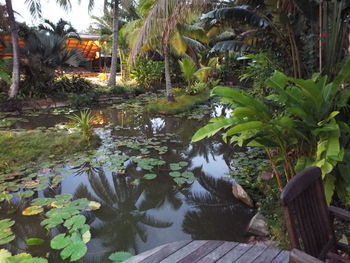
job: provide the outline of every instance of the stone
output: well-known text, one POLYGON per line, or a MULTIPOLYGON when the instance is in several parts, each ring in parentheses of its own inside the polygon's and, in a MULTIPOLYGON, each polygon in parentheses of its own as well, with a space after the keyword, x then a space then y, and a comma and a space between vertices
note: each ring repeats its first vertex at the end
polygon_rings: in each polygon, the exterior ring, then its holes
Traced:
POLYGON ((259 212, 250 220, 250 221, 247 232, 248 232, 257 236, 267 236, 270 234, 268 228, 265 217, 259 212))
POLYGON ((233 181, 232 186, 232 192, 235 198, 239 199, 241 201, 247 205, 251 207, 254 207, 253 201, 252 200, 246 192, 241 185, 240 185, 235 181, 233 181))

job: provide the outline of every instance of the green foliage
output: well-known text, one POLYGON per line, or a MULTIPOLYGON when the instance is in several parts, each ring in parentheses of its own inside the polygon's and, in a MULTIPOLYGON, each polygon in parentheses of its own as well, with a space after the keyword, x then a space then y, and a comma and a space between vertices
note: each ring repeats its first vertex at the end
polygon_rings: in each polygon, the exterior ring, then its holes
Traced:
POLYGON ((147 106, 147 110, 151 112, 155 112, 163 114, 177 114, 183 112, 189 111, 197 105, 203 103, 207 101, 210 95, 206 92, 204 92, 193 96, 187 95, 186 94, 181 96, 177 97, 175 102, 169 102, 165 99, 157 99, 150 102, 147 106))
POLYGON ((12 231, 10 227, 14 225, 16 223, 12 220, 8 219, 2 219, 4 220, 0 220, 0 245, 3 245, 8 243, 15 239, 15 236, 12 231))
POLYGON ((210 72, 212 71, 212 68, 210 67, 201 66, 198 70, 197 67, 191 58, 185 57, 178 61, 180 62, 179 63, 182 74, 183 79, 187 82, 188 86, 192 85, 196 79, 200 81, 201 82, 205 82, 208 80, 210 72))
POLYGON ((92 149, 99 144, 99 140, 97 137, 93 137, 93 139, 90 143, 90 145, 86 143, 82 136, 76 133, 70 134, 64 131, 59 132, 49 131, 45 132, 39 131, 28 131, 30 132, 14 133, 0 133, 0 172, 9 172, 9 171, 21 168, 26 168, 40 165, 42 162, 61 159, 69 156, 75 153, 92 149))
POLYGON ((73 115, 68 117, 70 119, 74 121, 77 128, 78 127, 80 129, 83 134, 83 136, 86 141, 90 141, 91 137, 92 137, 93 133, 92 123, 95 116, 94 116, 90 110, 80 111, 80 115, 74 114, 73 115))
POLYGON ((59 78, 55 79, 54 83, 49 91, 50 94, 55 93, 76 93, 78 94, 90 92, 96 88, 96 85, 92 83, 88 80, 78 75, 74 75, 71 77, 63 76, 59 78))
POLYGON ((67 49, 65 39, 57 35, 49 35, 43 32, 32 32, 25 39, 25 47, 20 51, 25 58, 23 61, 23 67, 25 74, 25 78, 21 89, 21 93, 27 96, 43 96, 49 93, 57 73, 55 72, 62 70, 66 67, 78 67, 83 65, 86 61, 81 52, 77 49, 67 49))
POLYGON ((340 144, 341 133, 340 125, 345 126, 349 130, 347 125, 336 120, 337 110, 343 106, 340 98, 345 96, 349 97, 349 93, 339 88, 350 75, 350 58, 344 61, 342 69, 332 82, 328 82, 327 77, 318 75, 306 80, 289 78, 280 72, 276 72, 272 77, 266 80, 266 85, 271 88, 272 94, 269 98, 274 100, 280 107, 278 112, 274 111, 270 106, 253 97, 246 92, 240 90, 224 87, 217 87, 212 91, 213 95, 221 96, 222 101, 234 107, 231 118, 222 117, 212 119, 209 124, 198 130, 191 140, 197 141, 215 134, 222 129, 227 129, 224 134, 223 139, 230 143, 259 147, 265 149, 269 158, 280 188, 282 188, 282 182, 277 166, 282 167, 286 179, 292 177, 295 173, 308 166, 315 165, 321 167, 324 179, 327 199, 329 203, 334 192, 336 179, 330 179, 329 175, 337 164, 343 160, 344 149, 340 144))
POLYGON ((164 65, 162 62, 150 60, 143 57, 139 57, 136 62, 135 66, 131 72, 131 77, 136 80, 137 84, 141 87, 148 89, 155 85, 159 85, 163 79, 164 65))
POLYGON ((1 58, 0 59, 0 82, 2 81, 6 83, 6 84, 10 84, 11 83, 11 79, 10 74, 8 70, 7 64, 5 60, 1 58))
POLYGON ((133 256, 131 253, 123 251, 120 251, 116 252, 110 255, 108 258, 110 260, 114 263, 121 263, 128 259, 129 258, 133 256))
POLYGON ((81 211, 88 209, 89 205, 89 201, 86 199, 78 199, 71 202, 72 195, 68 194, 61 194, 63 195, 58 195, 53 198, 41 198, 35 199, 32 203, 32 205, 37 206, 37 205, 54 207, 45 213, 46 218, 40 224, 49 230, 62 224, 67 229, 67 233, 58 234, 50 241, 51 248, 57 250, 61 250, 60 255, 63 260, 70 258, 70 261, 75 261, 84 256, 87 250, 86 244, 90 239, 90 229, 89 225, 85 224, 86 220, 85 216, 81 215, 81 211))
POLYGON ((207 88, 207 84, 202 82, 196 82, 191 85, 187 87, 186 86, 185 93, 188 95, 197 95, 204 92, 207 88))
POLYGON ((257 54, 249 54, 239 58, 236 60, 249 60, 248 64, 247 66, 243 66, 239 72, 239 79, 241 82, 245 82, 249 85, 249 89, 248 92, 254 95, 259 96, 265 96, 269 95, 269 91, 264 82, 268 78, 272 75, 275 70, 278 70, 277 62, 271 58, 272 57, 265 53, 259 53, 257 54), (251 82, 251 88, 250 84, 251 82))

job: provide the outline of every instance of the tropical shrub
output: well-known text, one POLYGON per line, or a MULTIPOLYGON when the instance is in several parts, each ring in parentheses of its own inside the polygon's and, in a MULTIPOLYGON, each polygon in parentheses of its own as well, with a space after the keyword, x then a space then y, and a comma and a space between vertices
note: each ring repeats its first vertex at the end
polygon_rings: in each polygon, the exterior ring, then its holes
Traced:
POLYGON ((22 93, 28 96, 42 96, 50 92, 48 90, 52 86, 55 78, 64 68, 71 67, 76 67, 83 66, 86 60, 78 49, 67 49, 65 39, 57 35, 48 35, 43 32, 31 32, 25 39, 25 47, 21 49, 21 53, 24 58, 22 62, 25 75, 24 83, 24 87, 22 87, 22 93))
POLYGON ((148 89, 149 89, 154 85, 159 85, 161 82, 163 78, 164 66, 163 62, 149 60, 143 57, 139 57, 135 65, 133 70, 131 72, 131 77, 136 80, 137 84, 141 87, 148 89))
MULTIPOLYGON (((233 107, 232 116, 228 118, 222 117, 211 119, 209 124, 198 130, 193 137, 192 141, 197 141, 215 134, 225 128, 223 139, 227 142, 244 146, 260 147, 265 150, 270 161, 271 167, 278 182, 279 188, 282 189, 284 182, 288 180, 301 170, 309 166, 316 165, 322 169, 327 201, 330 202, 335 191, 342 193, 347 192, 350 188, 345 183, 346 179, 334 172, 335 166, 344 159, 345 148, 340 143, 341 137, 349 134, 349 125, 335 118, 339 114, 339 110, 346 106, 350 93, 349 89, 341 89, 342 85, 350 75, 350 56, 344 62, 343 67, 333 81, 329 82, 327 77, 316 74, 310 79, 296 79, 290 78, 280 72, 275 72, 273 76, 266 80, 266 84, 271 90, 272 94, 267 98, 278 105, 279 109, 272 108, 270 103, 266 103, 239 89, 219 86, 213 89, 212 94, 221 97, 222 102, 233 107), (283 169, 284 179, 280 174, 280 168, 283 169)), ((345 204, 350 204, 349 191, 347 196, 339 195, 345 204)))
POLYGON ((275 70, 279 70, 278 63, 267 54, 265 53, 259 53, 257 54, 249 54, 242 57, 237 58, 237 60, 247 60, 249 61, 246 66, 242 66, 240 70, 238 71, 239 75, 239 80, 244 83, 248 83, 249 93, 254 95, 261 96, 265 96, 269 95, 269 89, 265 84, 265 80, 271 76, 275 70))
POLYGON ((90 81, 78 75, 74 75, 71 77, 63 76, 56 79, 55 79, 51 88, 51 94, 54 93, 85 93, 90 91, 97 87, 97 86, 90 81))
POLYGON ((201 93, 207 89, 207 84, 202 82, 197 82, 193 84, 187 87, 186 86, 185 93, 188 95, 196 95, 200 93, 201 93))
POLYGON ((185 57, 178 61, 180 62, 179 63, 183 79, 187 82, 188 86, 190 86, 197 80, 201 82, 203 82, 207 81, 212 70, 212 67, 207 66, 203 66, 201 65, 199 69, 197 67, 193 61, 193 60, 187 57, 185 57))

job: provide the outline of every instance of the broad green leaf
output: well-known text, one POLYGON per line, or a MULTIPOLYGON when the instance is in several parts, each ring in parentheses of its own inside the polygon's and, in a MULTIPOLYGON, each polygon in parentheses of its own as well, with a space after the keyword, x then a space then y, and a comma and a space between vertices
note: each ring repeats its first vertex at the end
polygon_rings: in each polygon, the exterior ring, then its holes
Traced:
POLYGON ((87 250, 87 248, 84 242, 82 241, 76 241, 73 243, 71 243, 62 250, 60 254, 62 259, 66 259, 70 257, 70 261, 75 261, 81 258, 86 254, 87 250))
POLYGON ((37 245, 39 245, 45 242, 43 239, 39 238, 29 238, 27 239, 26 240, 26 244, 30 246, 37 245))
POLYGON ((60 235, 56 235, 51 241, 50 244, 51 248, 57 250, 62 249, 68 245, 71 241, 70 238, 65 236, 65 234, 58 234, 60 235))
POLYGON ((147 180, 152 180, 156 178, 158 176, 155 174, 146 174, 142 177, 147 180))
POLYGON ((71 218, 65 221, 64 226, 71 230, 71 231, 75 231, 82 227, 85 223, 86 221, 86 217, 82 215, 76 215, 71 218))
POLYGON ((335 177, 331 175, 327 175, 324 179, 324 187, 325 191, 326 199, 327 204, 329 205, 332 200, 333 194, 334 194, 335 186, 335 177))
POLYGON ((170 172, 169 175, 173 177, 180 177, 181 175, 181 173, 176 171, 172 172, 170 172))
POLYGON ((91 239, 91 233, 89 230, 85 232, 84 233, 82 236, 82 240, 85 244, 89 242, 91 239))
POLYGON ((7 263, 7 259, 12 256, 11 252, 7 251, 9 250, 4 249, 0 249, 0 263, 7 263))
POLYGON ((123 251, 118 251, 120 252, 116 252, 110 255, 108 258, 110 260, 114 263, 121 263, 129 258, 133 256, 131 253, 123 251))
POLYGON ((40 214, 42 211, 43 213, 43 208, 40 206, 31 206, 26 208, 22 211, 22 215, 24 215, 28 216, 40 214))

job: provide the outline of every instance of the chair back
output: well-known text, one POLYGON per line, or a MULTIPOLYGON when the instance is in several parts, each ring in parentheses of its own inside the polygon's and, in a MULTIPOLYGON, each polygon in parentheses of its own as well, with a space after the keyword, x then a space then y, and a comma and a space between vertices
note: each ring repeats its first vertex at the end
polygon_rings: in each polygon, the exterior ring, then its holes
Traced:
POLYGON ((296 248, 304 251, 308 254, 318 258, 324 260, 328 251, 332 249, 335 239, 327 204, 326 203, 320 167, 311 167, 304 170, 289 181, 281 193, 281 199, 284 211, 287 229, 292 248, 296 248))

